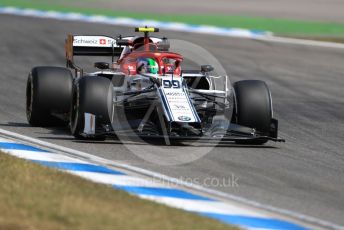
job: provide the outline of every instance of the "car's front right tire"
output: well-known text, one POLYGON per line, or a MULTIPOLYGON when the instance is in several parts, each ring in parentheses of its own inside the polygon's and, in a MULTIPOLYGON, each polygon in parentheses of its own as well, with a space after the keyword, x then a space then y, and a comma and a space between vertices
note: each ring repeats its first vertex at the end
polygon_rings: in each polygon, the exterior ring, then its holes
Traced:
MULTIPOLYGON (((236 115, 235 113, 236 122, 240 125, 256 129, 256 130, 260 135, 269 136, 270 129, 272 117, 272 105, 270 92, 268 87, 265 82, 257 80, 242 80, 234 83, 233 87, 235 92, 235 107, 236 115)), ((267 140, 239 140, 235 143, 244 144, 260 145, 267 142, 267 140)))

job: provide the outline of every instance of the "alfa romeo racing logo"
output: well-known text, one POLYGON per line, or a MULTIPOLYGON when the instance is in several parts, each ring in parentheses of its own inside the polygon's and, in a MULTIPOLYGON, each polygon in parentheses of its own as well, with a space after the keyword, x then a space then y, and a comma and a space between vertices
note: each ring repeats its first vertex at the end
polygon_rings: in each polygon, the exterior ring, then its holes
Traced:
POLYGON ((189 121, 192 119, 190 117, 186 116, 180 116, 179 115, 178 120, 183 121, 189 121))

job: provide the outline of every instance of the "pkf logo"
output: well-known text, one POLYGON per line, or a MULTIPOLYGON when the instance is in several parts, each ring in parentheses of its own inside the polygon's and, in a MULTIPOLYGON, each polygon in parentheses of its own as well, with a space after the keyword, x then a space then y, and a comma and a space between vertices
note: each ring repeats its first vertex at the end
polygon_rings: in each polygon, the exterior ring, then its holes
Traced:
POLYGON ((106 45, 106 39, 99 39, 99 43, 102 45, 106 45))

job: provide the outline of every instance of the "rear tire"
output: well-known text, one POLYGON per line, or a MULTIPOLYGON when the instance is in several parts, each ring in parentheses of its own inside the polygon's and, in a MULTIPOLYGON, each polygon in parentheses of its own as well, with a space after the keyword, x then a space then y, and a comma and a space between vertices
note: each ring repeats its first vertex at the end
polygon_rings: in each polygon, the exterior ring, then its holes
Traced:
POLYGON ((27 119, 30 125, 47 127, 52 126, 64 126, 68 124, 68 122, 57 118, 52 115, 53 112, 59 114, 68 114, 70 110, 70 103, 72 96, 72 86, 73 78, 70 70, 60 67, 34 67, 28 77, 26 91, 26 111, 27 119))
MULTIPOLYGON (((269 135, 272 116, 272 106, 270 92, 265 82, 257 80, 246 80, 242 81, 235 82, 233 86, 235 91, 236 103, 236 122, 240 125, 256 129, 260 134, 268 136, 269 135)), ((235 143, 244 144, 250 144, 259 145, 263 144, 267 142, 267 140, 250 140, 248 141, 240 140, 235 143)))
POLYGON ((71 105, 70 127, 72 135, 77 139, 90 140, 105 140, 106 136, 105 135, 101 135, 87 136, 83 136, 82 133, 84 132, 85 124, 85 113, 89 113, 95 115, 96 117, 97 124, 110 124, 110 118, 111 116, 108 110, 112 105, 112 94, 113 84, 109 79, 95 76, 85 76, 80 79, 73 87, 73 99, 71 105))

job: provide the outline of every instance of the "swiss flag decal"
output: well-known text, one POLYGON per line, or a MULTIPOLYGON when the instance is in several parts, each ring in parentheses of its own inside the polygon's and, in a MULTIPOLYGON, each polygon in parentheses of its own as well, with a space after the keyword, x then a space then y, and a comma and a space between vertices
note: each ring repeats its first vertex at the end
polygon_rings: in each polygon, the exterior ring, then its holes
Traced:
POLYGON ((101 45, 105 45, 106 43, 106 39, 100 39, 99 42, 101 45))

